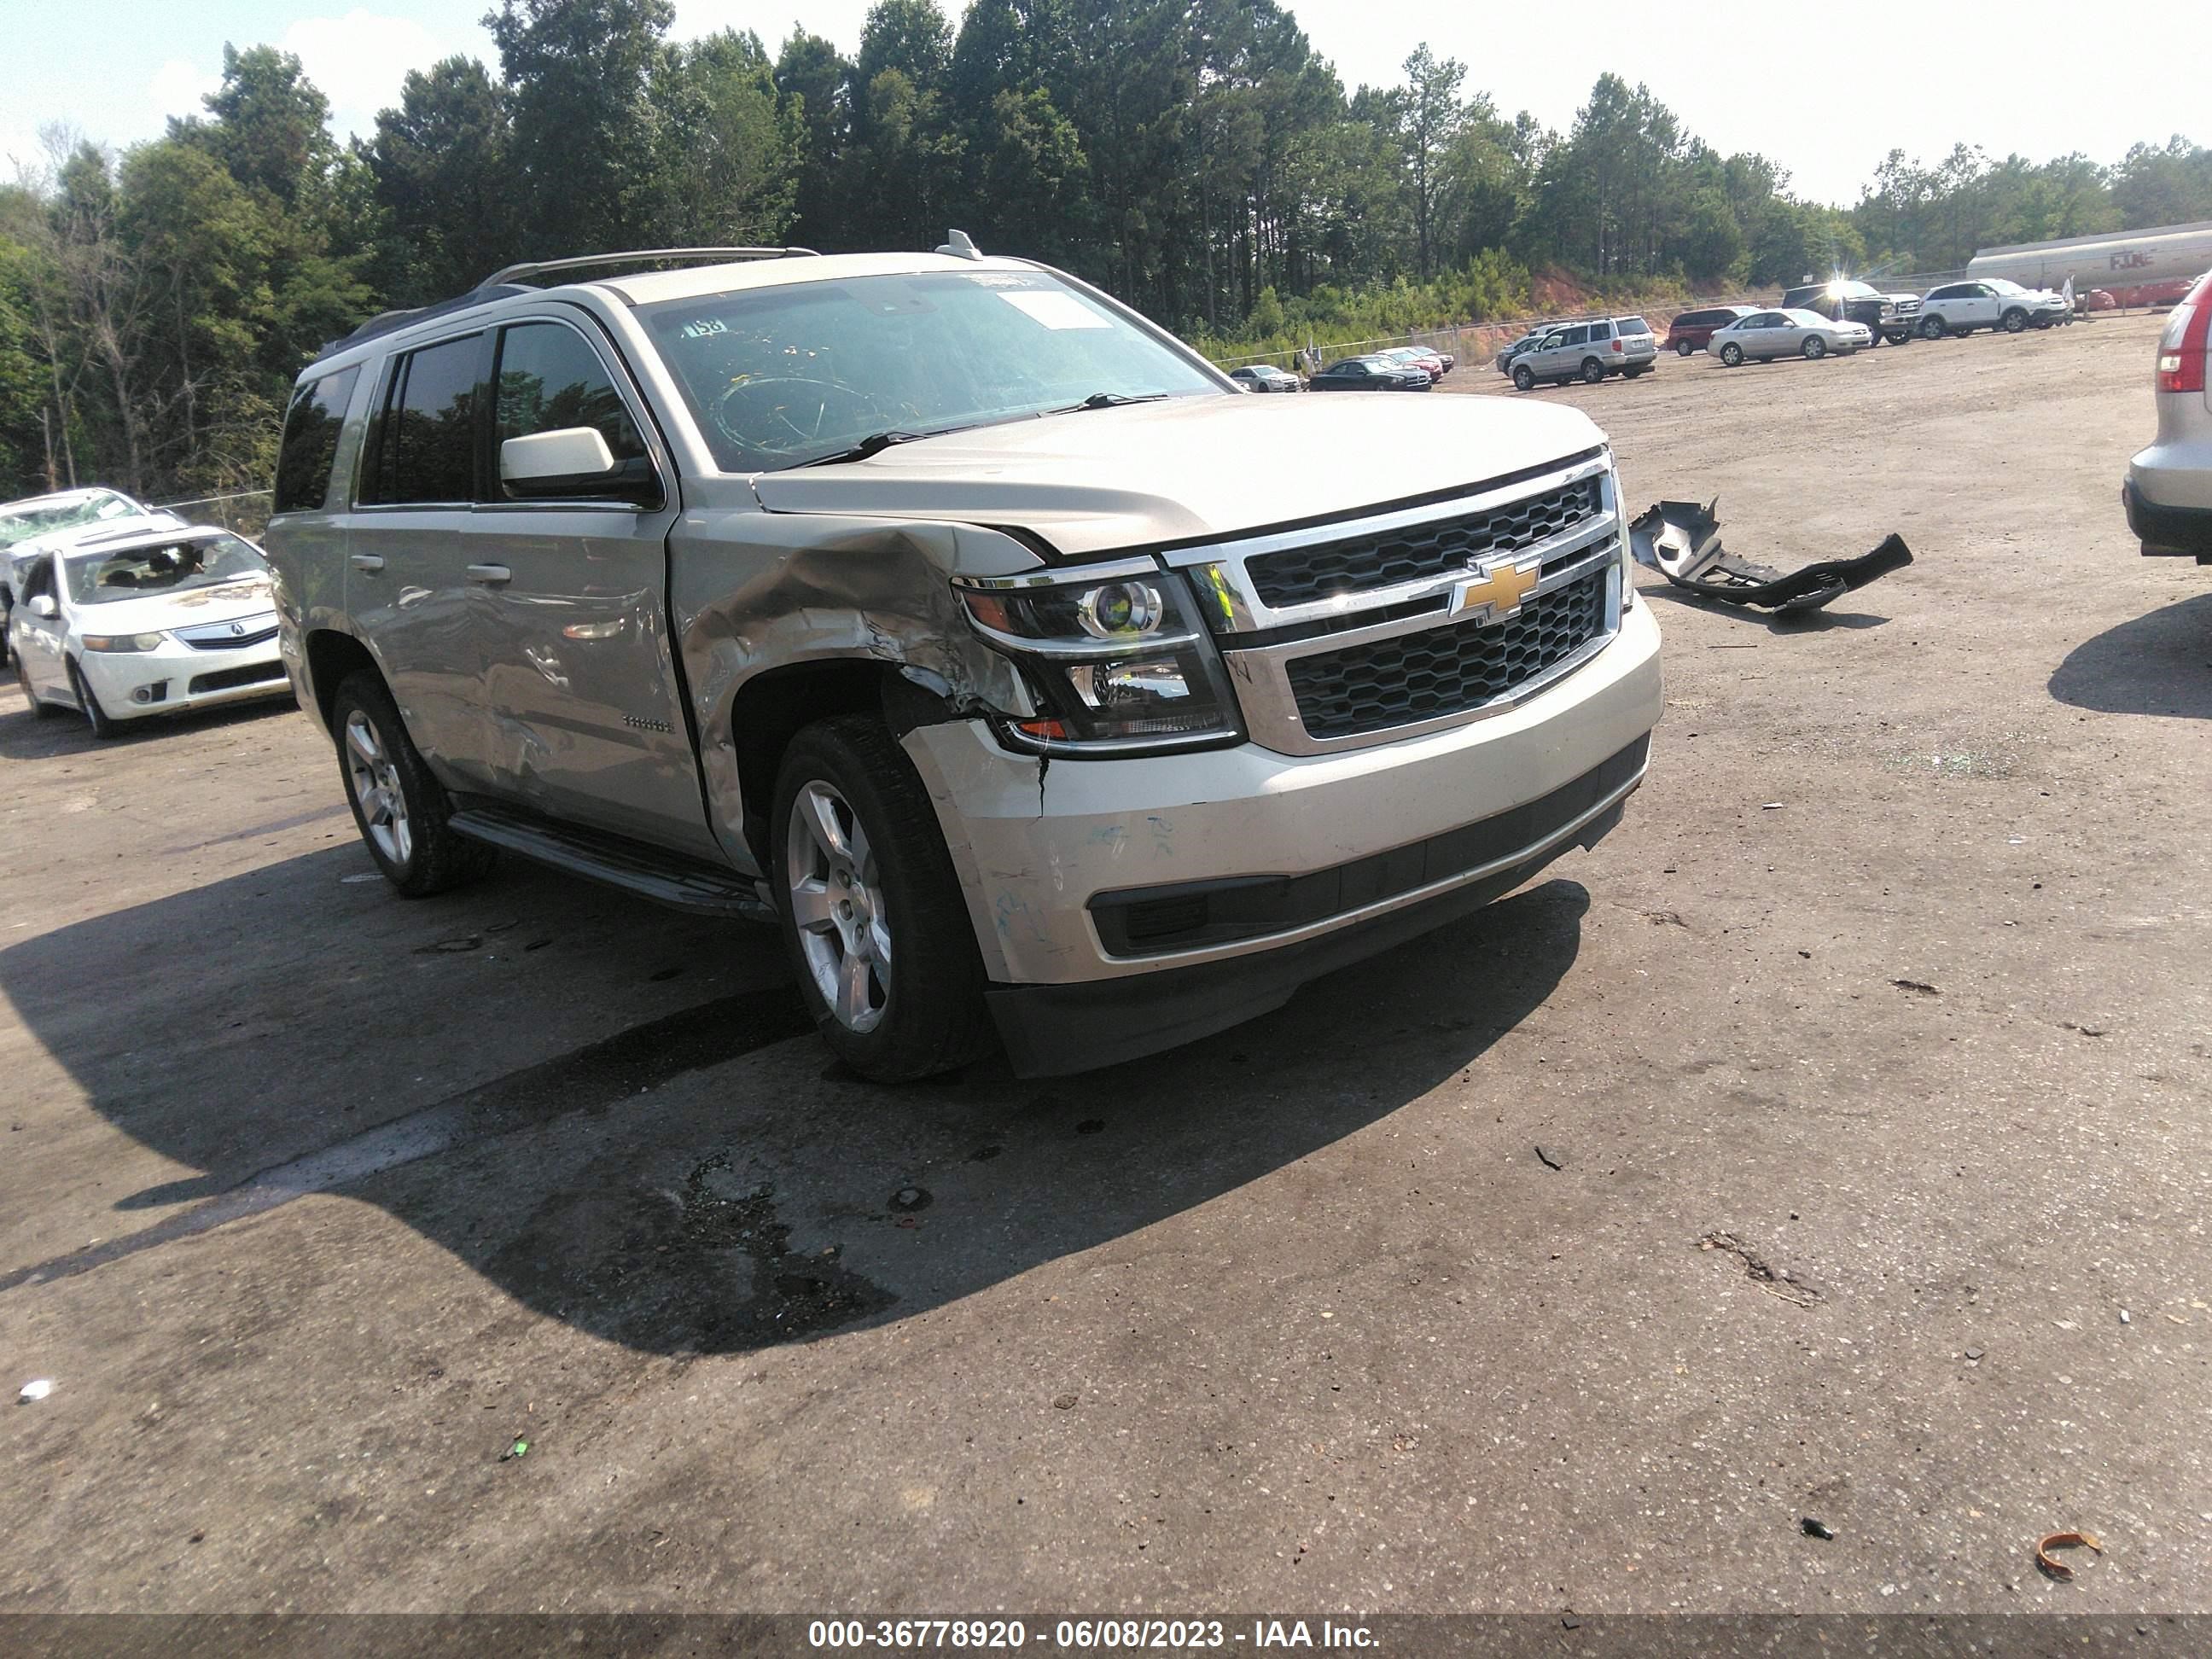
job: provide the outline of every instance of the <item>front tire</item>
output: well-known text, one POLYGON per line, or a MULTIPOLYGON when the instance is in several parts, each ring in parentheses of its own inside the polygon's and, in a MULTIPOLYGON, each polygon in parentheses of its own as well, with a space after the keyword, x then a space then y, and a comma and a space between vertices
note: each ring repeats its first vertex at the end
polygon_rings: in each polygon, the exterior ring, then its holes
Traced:
POLYGON ((1676 342, 1675 349, 1679 356, 1686 359, 1694 354, 1695 348, 1688 339, 1676 342))
POLYGON ((1524 393, 1532 391, 1535 384, 1535 375, 1526 365, 1516 365, 1512 371, 1512 380, 1516 388, 1524 393))
POLYGON ((101 740, 112 739, 120 734, 120 725, 106 714, 76 663, 73 660, 67 665, 72 690, 95 738, 101 740))
POLYGON ((1740 367, 1745 359, 1741 346, 1733 341, 1723 344, 1721 352, 1721 360, 1724 365, 1732 368, 1740 367))
POLYGON ((2005 332, 2015 335, 2023 332, 2028 325, 2029 319, 2027 313, 2022 309, 2016 307, 2006 310, 2002 319, 2002 325, 2005 332))
POLYGON ((780 771, 773 808, 771 868, 777 878, 781 929, 809 1011, 830 1048, 850 1069, 878 1083, 908 1082, 969 1064, 988 1051, 994 1039, 984 1003, 985 973, 960 885, 927 793, 914 768, 882 723, 868 716, 847 716, 808 726, 792 741, 780 771))
POLYGON ((1807 337, 1801 346, 1801 353, 1807 361, 1817 361, 1826 355, 1827 348, 1826 341, 1819 335, 1811 335, 1807 337))
POLYGON ((333 701, 331 718, 346 796, 365 847, 387 880, 407 897, 423 897, 477 880, 496 862, 496 849, 459 835, 449 827, 453 803, 412 744, 397 708, 380 676, 361 670, 342 682, 333 701))

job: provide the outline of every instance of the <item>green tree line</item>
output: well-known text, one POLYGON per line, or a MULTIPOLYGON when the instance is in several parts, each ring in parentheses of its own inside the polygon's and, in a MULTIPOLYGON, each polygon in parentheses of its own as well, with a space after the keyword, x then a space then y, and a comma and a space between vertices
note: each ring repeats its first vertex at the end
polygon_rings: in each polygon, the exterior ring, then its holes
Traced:
POLYGON ((1616 291, 1668 280, 1704 291, 1782 285, 1810 272, 1953 269, 1983 245, 2212 217, 2212 152, 2179 138, 2102 166, 2076 154, 2041 163, 1960 148, 1931 166, 1893 152, 1849 209, 1802 200, 1771 157, 1714 151, 1644 87, 1604 74, 1566 131, 1501 110, 1459 61, 1415 48, 1395 84, 1346 88, 1276 0, 972 0, 956 22, 934 0, 878 0, 852 54, 800 26, 773 52, 751 32, 673 40, 669 0, 503 0, 487 18, 498 64, 455 58, 413 71, 370 133, 341 143, 296 58, 266 46, 225 49, 222 81, 201 112, 119 154, 69 133, 51 133, 44 169, 0 192, 0 496, 96 480, 161 499, 264 485, 284 397, 301 362, 371 313, 453 295, 516 258, 664 245, 788 242, 827 250, 931 247, 959 224, 985 247, 1060 264, 1211 345, 1384 331, 1516 315, 1547 271, 1616 291))

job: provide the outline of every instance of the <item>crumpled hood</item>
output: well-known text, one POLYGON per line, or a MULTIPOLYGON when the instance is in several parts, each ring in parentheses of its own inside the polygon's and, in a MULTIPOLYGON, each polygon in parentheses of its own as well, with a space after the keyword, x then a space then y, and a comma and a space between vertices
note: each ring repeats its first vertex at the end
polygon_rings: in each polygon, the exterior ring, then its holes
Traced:
POLYGON ((1028 528, 1070 556, 1246 532, 1459 489, 1585 451, 1606 441, 1596 425, 1573 406, 1475 395, 1369 392, 1273 397, 1224 393, 1026 420, 897 446, 863 462, 762 474, 753 486, 770 512, 933 519, 1028 528))
POLYGON ((258 575, 225 581, 217 585, 175 593, 150 593, 138 598, 114 599, 74 608, 76 627, 88 633, 117 635, 155 632, 273 613, 276 608, 270 580, 258 575))

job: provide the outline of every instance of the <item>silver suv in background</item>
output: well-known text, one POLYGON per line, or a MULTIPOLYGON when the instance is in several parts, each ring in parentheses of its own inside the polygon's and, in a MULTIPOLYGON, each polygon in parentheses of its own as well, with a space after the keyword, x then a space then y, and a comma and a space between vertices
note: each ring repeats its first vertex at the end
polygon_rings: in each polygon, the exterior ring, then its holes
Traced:
POLYGON ((1595 386, 1613 374, 1632 379, 1650 372, 1657 362, 1657 343, 1649 325, 1643 317, 1632 315, 1561 325, 1535 346, 1517 355, 1509 369, 1516 387, 1526 392, 1544 380, 1560 384, 1577 379, 1595 386))
POLYGON ((959 235, 936 255, 710 250, 690 269, 623 271, 670 255, 601 256, 511 268, 454 302, 373 322, 304 369, 287 415, 266 548, 276 573, 282 647, 302 707, 325 727, 368 854, 400 893, 425 896, 477 876, 502 848, 695 911, 775 916, 800 990, 831 1048, 861 1075, 892 1081, 961 1066, 999 1039, 1024 1075, 1072 1071, 1156 1053, 1281 1005, 1302 982, 1462 916, 1610 830, 1640 781, 1662 704, 1656 625, 1630 584, 1620 493, 1605 437, 1581 411, 1492 400, 1250 397, 1185 344, 1079 280, 1022 259, 984 258, 959 235))
POLYGON ((2131 458, 2122 492, 2129 523, 2146 555, 2194 556, 2199 564, 2212 564, 2212 273, 2206 274, 2170 314, 2158 346, 2154 374, 2154 395, 2158 427, 2156 441, 2131 458))

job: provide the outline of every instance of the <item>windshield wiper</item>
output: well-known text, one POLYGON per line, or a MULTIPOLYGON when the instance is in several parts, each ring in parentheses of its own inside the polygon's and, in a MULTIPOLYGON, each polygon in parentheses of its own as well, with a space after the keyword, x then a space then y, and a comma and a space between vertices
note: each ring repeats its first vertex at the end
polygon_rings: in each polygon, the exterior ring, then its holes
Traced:
POLYGON ((1102 410, 1130 404, 1164 400, 1170 393, 1126 394, 1101 391, 1091 394, 1078 403, 1045 411, 1048 415, 1055 415, 1102 410))
POLYGON ((799 464, 809 467, 853 462, 868 459, 892 447, 938 434, 893 428, 869 434, 847 448, 799 464))

